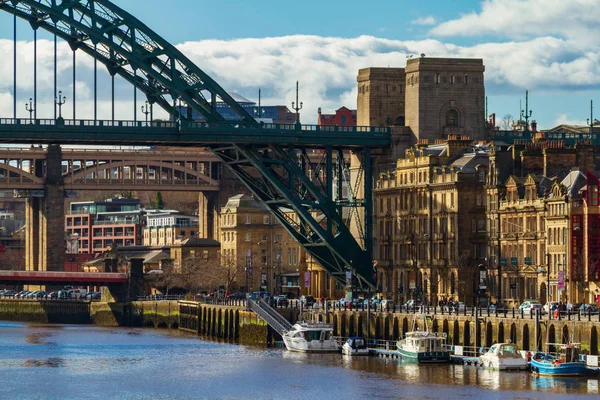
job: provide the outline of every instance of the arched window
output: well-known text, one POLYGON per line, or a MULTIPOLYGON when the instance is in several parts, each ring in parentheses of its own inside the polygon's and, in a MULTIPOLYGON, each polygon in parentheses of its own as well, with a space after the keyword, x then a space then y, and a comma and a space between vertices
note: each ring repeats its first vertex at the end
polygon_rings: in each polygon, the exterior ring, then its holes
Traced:
POLYGON ((449 109, 446 115, 446 126, 454 127, 458 126, 458 114, 456 110, 452 109, 449 109))

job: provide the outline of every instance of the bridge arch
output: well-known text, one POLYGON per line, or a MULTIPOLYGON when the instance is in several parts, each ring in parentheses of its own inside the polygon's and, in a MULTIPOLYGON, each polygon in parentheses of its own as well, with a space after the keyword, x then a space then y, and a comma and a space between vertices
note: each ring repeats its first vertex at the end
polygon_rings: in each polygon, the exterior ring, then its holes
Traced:
POLYGON ((8 2, 0 2, 1 9, 29 22, 34 29, 41 28, 67 41, 73 50, 80 50, 93 57, 106 66, 111 75, 119 75, 146 94, 149 102, 158 104, 170 114, 175 116, 179 115, 176 106, 167 99, 167 95, 174 99, 180 98, 209 122, 218 122, 224 119, 216 110, 216 102, 217 96, 232 109, 241 119, 244 124, 256 126, 257 122, 223 89, 209 76, 193 63, 175 47, 161 37, 132 15, 107 0, 95 0, 63 2, 53 5, 41 0, 12 0, 8 2))
MULTIPOLYGON (((137 165, 133 161, 122 161, 107 163, 100 163, 90 167, 76 169, 64 175, 65 177, 64 181, 66 185, 77 183, 86 180, 94 181, 97 178, 87 178, 87 176, 95 174, 98 176, 104 175, 105 179, 110 179, 118 182, 121 178, 111 178, 112 168, 123 168, 127 167, 134 168, 138 167, 147 168, 155 168, 164 171, 172 171, 174 176, 174 171, 184 175, 181 179, 184 180, 188 178, 185 175, 189 175, 192 180, 198 180, 209 185, 218 186, 218 181, 200 172, 178 165, 161 161, 154 160, 150 161, 143 165, 137 165)), ((132 180, 145 181, 150 178, 142 178, 138 179, 132 177, 127 179, 128 181, 132 180)), ((159 177, 152 180, 160 181, 163 180, 169 180, 159 177)), ((135 175, 137 171, 133 171, 132 174, 135 175)), ((145 174, 150 174, 147 170, 145 174)))
POLYGON ((4 184, 17 183, 21 184, 26 183, 30 183, 36 186, 43 187, 44 183, 43 178, 37 177, 33 174, 25 171, 25 170, 18 168, 6 163, 0 163, 0 183, 4 184))

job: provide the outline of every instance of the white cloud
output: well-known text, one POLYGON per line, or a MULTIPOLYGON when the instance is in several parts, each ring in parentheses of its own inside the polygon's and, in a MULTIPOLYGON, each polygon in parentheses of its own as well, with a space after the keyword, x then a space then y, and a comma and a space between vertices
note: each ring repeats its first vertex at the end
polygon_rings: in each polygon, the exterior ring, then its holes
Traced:
POLYGON ((557 126, 562 124, 571 125, 575 125, 582 126, 586 125, 586 121, 581 120, 574 118, 571 116, 565 113, 560 113, 555 117, 554 121, 554 125, 557 126))
POLYGON ((416 20, 411 21, 411 24, 416 25, 433 25, 437 22, 436 21, 435 17, 434 17, 430 15, 430 16, 420 18, 414 19, 416 20))
POLYGON ((550 35, 565 38, 597 43, 599 39, 597 33, 597 22, 600 18, 600 8, 597 0, 484 0, 480 11, 461 15, 458 19, 451 20, 440 24, 431 30, 432 35, 443 36, 496 36, 520 39, 550 35))
MULTIPOLYGON (((257 100, 258 89, 262 88, 263 104, 291 105, 295 98, 295 81, 300 81, 300 100, 305 104, 302 113, 303 122, 316 122, 317 107, 322 107, 323 112, 330 112, 344 105, 351 108, 356 107, 356 77, 358 69, 366 67, 405 67, 407 54, 425 54, 432 57, 475 57, 484 59, 487 91, 490 96, 497 92, 549 89, 565 98, 578 90, 597 89, 600 85, 600 45, 587 45, 565 38, 548 36, 519 41, 462 46, 431 39, 412 41, 389 40, 368 36, 341 38, 297 35, 280 37, 227 40, 210 40, 182 43, 177 46, 180 50, 228 91, 236 92, 252 100, 257 100)), ((50 117, 53 109, 52 42, 40 40, 38 47, 38 117, 50 117)), ((93 115, 92 59, 84 55, 78 56, 77 77, 77 117, 90 119, 93 115)), ((23 117, 28 116, 23 104, 33 93, 33 68, 32 47, 30 42, 19 42, 18 75, 18 114, 23 117)), ((58 75, 59 87, 67 96, 67 103, 62 110, 71 114, 71 53, 67 44, 59 42, 59 56, 58 75)), ((12 57, 0 57, 0 110, 3 116, 12 114, 12 102, 9 97, 12 92, 12 57)), ((133 118, 132 86, 117 78, 117 118, 133 118)), ((99 68, 99 118, 110 119, 110 84, 104 68, 99 68)), ((0 40, 0 54, 12 54, 12 40, 0 40)), ((144 118, 139 109, 145 98, 139 93, 138 98, 138 119, 144 118)), ((155 117, 166 117, 165 113, 155 109, 155 117)), ((552 122, 537 118, 541 126, 552 122)))

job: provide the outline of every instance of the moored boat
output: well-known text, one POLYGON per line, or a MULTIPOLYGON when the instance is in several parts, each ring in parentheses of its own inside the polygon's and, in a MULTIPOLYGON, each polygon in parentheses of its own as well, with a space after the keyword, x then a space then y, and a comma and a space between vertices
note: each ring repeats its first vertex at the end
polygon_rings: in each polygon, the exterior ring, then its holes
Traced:
POLYGON ((333 352, 340 352, 339 345, 333 337, 333 328, 330 324, 318 323, 298 322, 287 332, 282 335, 282 337, 287 349, 291 351, 312 353, 333 352))
POLYGON ((359 336, 353 336, 346 341, 342 347, 342 353, 345 355, 355 356, 360 355, 369 355, 369 351, 366 342, 363 337, 359 336))
POLYGON ((450 361, 450 353, 446 345, 446 338, 445 334, 440 336, 436 333, 430 332, 429 329, 426 316, 422 315, 425 329, 426 330, 422 331, 417 330, 417 315, 413 320, 413 330, 406 333, 404 338, 397 341, 397 349, 403 360, 421 363, 446 363, 450 361))
POLYGON ((508 342, 506 343, 498 343, 491 346, 490 349, 479 357, 479 365, 495 370, 525 370, 527 367, 527 360, 521 356, 518 347, 515 343, 508 342))
POLYGON ((532 372, 540 375, 551 376, 584 376, 588 371, 585 362, 580 358, 579 351, 579 343, 570 343, 568 344, 548 344, 556 347, 557 352, 553 353, 549 352, 538 352, 534 354, 531 360, 531 368, 532 372))

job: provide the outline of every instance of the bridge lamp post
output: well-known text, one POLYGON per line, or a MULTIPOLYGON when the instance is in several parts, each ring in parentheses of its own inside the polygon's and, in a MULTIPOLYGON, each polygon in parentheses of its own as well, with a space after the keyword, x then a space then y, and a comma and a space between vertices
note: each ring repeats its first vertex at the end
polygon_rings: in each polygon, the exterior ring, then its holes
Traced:
POLYGON ((32 121, 32 115, 35 110, 35 109, 33 106, 33 99, 31 98, 29 98, 29 102, 24 104, 26 109, 29 113, 29 118, 31 124, 32 121))
POLYGON ((145 121, 147 125, 148 122, 148 116, 151 112, 150 110, 151 106, 147 100, 145 103, 146 104, 141 106, 141 110, 142 112, 145 116, 145 121))
POLYGON ((291 103, 292 104, 292 108, 295 112, 296 116, 296 122, 295 120, 296 125, 300 125, 300 121, 299 112, 303 107, 303 102, 298 102, 299 88, 299 83, 297 80, 296 85, 296 101, 291 103))
POLYGON ((62 114, 61 109, 62 111, 62 105, 64 105, 66 101, 66 97, 62 95, 62 91, 59 91, 57 97, 55 97, 55 103, 59 108, 59 116, 58 118, 62 119, 62 114))

